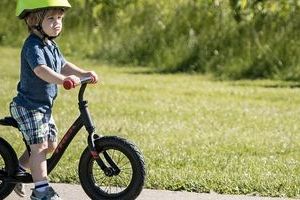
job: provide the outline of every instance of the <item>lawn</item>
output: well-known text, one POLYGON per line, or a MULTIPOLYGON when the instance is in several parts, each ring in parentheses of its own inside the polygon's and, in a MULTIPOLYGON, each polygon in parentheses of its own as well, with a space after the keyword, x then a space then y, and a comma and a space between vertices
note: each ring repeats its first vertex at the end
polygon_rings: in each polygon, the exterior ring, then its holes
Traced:
MULTIPOLYGON (((182 190, 198 192, 212 192, 231 194, 248 194, 270 196, 300 197, 300 89, 298 83, 265 80, 253 81, 216 81, 209 77, 200 75, 177 74, 173 75, 153 73, 145 68, 135 67, 117 67, 90 60, 83 60, 76 58, 68 58, 79 65, 94 70, 101 75, 103 83, 89 87, 86 96, 98 132, 105 135, 116 135, 127 138, 137 144, 143 153, 147 166, 147 178, 146 187, 173 190, 182 190)), ((15 90, 19 75, 19 49, 0 47, 0 58, 1 81, 0 96, 0 116, 8 115, 8 105, 16 93, 15 90)), ((77 168, 80 155, 86 145, 86 134, 83 129, 70 146, 60 163, 50 176, 53 182, 78 183, 77 168)), ((66 91, 61 88, 54 109, 54 115, 61 137, 78 114, 77 105, 77 95, 78 89, 71 91, 66 91)), ((19 154, 24 150, 21 137, 15 129, 0 126, 0 136, 6 138, 14 147, 19 154)))

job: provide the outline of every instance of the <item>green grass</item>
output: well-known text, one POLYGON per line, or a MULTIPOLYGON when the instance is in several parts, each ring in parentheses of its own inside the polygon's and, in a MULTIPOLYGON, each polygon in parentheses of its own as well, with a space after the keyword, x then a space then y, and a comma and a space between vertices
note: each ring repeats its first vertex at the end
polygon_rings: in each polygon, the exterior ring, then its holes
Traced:
MULTIPOLYGON (((218 193, 237 194, 257 194, 265 196, 277 196, 300 197, 300 90, 296 83, 263 80, 259 81, 247 81, 225 82, 215 81, 203 76, 179 74, 174 75, 158 74, 152 73, 144 68, 114 67, 89 60, 72 59, 73 62, 97 71, 102 76, 103 84, 89 87, 86 96, 90 104, 90 109, 99 133, 106 135, 118 135, 129 139, 138 145, 144 155, 147 165, 147 178, 146 187, 173 190, 182 190, 198 192, 207 192, 214 191, 218 193)), ((8 105, 14 95, 19 73, 19 50, 1 47, 0 52, 1 57, 0 68, 1 73, 0 104, 0 116, 8 115, 8 105)), ((86 146, 86 134, 83 129, 70 146, 60 163, 50 176, 52 181, 57 182, 78 183, 77 168, 81 152, 86 146)), ((77 89, 72 91, 61 90, 54 109, 54 117, 62 135, 78 114, 77 107, 77 89)), ((5 127, 0 127, 0 135, 12 143, 18 153, 24 150, 21 138, 16 130, 5 127)))

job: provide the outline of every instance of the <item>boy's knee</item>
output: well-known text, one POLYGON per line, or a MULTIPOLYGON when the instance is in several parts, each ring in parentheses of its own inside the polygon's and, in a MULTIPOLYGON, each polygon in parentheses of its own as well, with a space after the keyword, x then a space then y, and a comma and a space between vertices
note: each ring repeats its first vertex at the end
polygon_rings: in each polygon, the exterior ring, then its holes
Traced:
POLYGON ((36 153, 45 151, 46 149, 47 151, 48 146, 48 142, 44 142, 42 143, 30 145, 31 152, 36 152, 36 153))
POLYGON ((30 146, 31 150, 32 151, 36 152, 40 152, 45 151, 47 153, 51 153, 55 150, 57 146, 57 142, 46 142, 48 141, 38 144, 35 144, 30 146))
POLYGON ((55 142, 49 142, 48 144, 47 153, 51 153, 56 149, 57 145, 57 143, 55 142))
POLYGON ((55 149, 56 148, 50 147, 47 148, 47 153, 52 153, 55 149))

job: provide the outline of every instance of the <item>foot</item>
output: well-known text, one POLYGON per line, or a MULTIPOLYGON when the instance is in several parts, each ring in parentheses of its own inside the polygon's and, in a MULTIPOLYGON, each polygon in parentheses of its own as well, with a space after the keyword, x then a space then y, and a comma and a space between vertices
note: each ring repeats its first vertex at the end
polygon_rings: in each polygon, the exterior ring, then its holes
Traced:
POLYGON ((48 187, 45 192, 39 192, 36 190, 34 188, 32 194, 30 198, 32 199, 30 200, 62 200, 59 196, 53 189, 52 187, 48 187))
POLYGON ((16 194, 20 196, 21 197, 26 197, 26 195, 25 184, 21 183, 17 183, 15 186, 14 190, 16 194))

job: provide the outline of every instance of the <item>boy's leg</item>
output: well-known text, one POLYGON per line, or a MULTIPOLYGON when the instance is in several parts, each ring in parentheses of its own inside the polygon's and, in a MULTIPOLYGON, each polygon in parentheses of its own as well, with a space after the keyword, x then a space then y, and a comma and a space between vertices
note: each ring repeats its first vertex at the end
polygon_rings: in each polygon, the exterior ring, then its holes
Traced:
MULTIPOLYGON (((31 168, 30 167, 29 159, 29 155, 27 150, 25 150, 19 159, 19 161, 20 167, 21 167, 26 170, 27 169, 31 168)), ((55 150, 57 146, 57 142, 53 142, 49 141, 48 144, 47 152, 45 153, 51 153, 55 150)))
MULTIPOLYGON (((23 154, 19 159, 19 172, 25 172, 26 169, 30 168, 34 183, 35 183, 35 185, 39 184, 44 186, 43 187, 42 189, 46 189, 47 186, 48 188, 47 172, 47 168, 46 155, 48 151, 48 142, 44 142, 40 144, 38 144, 30 145, 31 153, 30 159, 28 153, 26 149, 24 153, 23 154)), ((14 187, 14 191, 21 197, 25 197, 26 196, 25 185, 21 183, 17 183, 15 189, 14 187)), ((53 142, 49 142, 49 146, 51 149, 56 145, 53 142)))
MULTIPOLYGON (((31 168, 28 151, 26 149, 19 159, 19 171, 21 172, 25 172, 25 170, 31 168)), ((17 184, 14 190, 20 197, 24 197, 26 196, 25 185, 21 183, 17 183, 17 184)), ((57 146, 57 142, 48 141, 48 146, 46 150, 45 149, 47 155, 47 153, 52 153, 55 149, 57 146)), ((42 181, 38 181, 38 183, 46 183, 44 182, 48 180, 47 179, 42 181)), ((35 147, 38 149, 41 147, 37 146, 35 147)), ((44 144, 41 144, 41 145, 43 149, 44 144)), ((35 159, 33 159, 34 161, 32 162, 36 162, 35 159)), ((45 170, 47 171, 47 167, 45 170)), ((35 148, 34 146, 33 148, 35 148)))
MULTIPOLYGON (((26 149, 19 159, 19 161, 20 167, 21 167, 26 170, 27 169, 31 168, 30 167, 29 159, 29 155, 27 150, 26 149)), ((57 146, 57 142, 55 142, 49 141, 48 143, 48 147, 46 153, 51 153, 55 150, 57 146)))
POLYGON ((31 151, 30 162, 30 166, 32 177, 34 182, 38 182, 47 180, 47 166, 46 155, 48 146, 48 142, 46 141, 40 144, 36 144, 30 145, 31 151))
POLYGON ((26 149, 19 159, 20 168, 21 167, 25 169, 29 169, 30 168, 29 159, 29 155, 27 150, 26 149))
POLYGON ((31 150, 30 163, 30 167, 32 176, 35 186, 35 187, 30 198, 33 199, 49 199, 62 200, 59 196, 49 185, 47 177, 47 166, 46 155, 48 150, 52 150, 53 147, 56 147, 56 142, 49 142, 49 144, 48 141, 38 144, 30 145, 31 150))
MULTIPOLYGON (((17 171, 17 173, 21 174, 26 173, 26 170, 30 168, 29 161, 29 155, 27 150, 26 149, 19 159, 19 165, 17 171)), ((16 183, 14 190, 20 197, 25 197, 26 195, 25 184, 20 182, 18 183, 16 183)))
POLYGON ((53 152, 56 148, 58 144, 57 144, 56 140, 55 142, 49 141, 48 142, 47 154, 49 154, 53 152))

